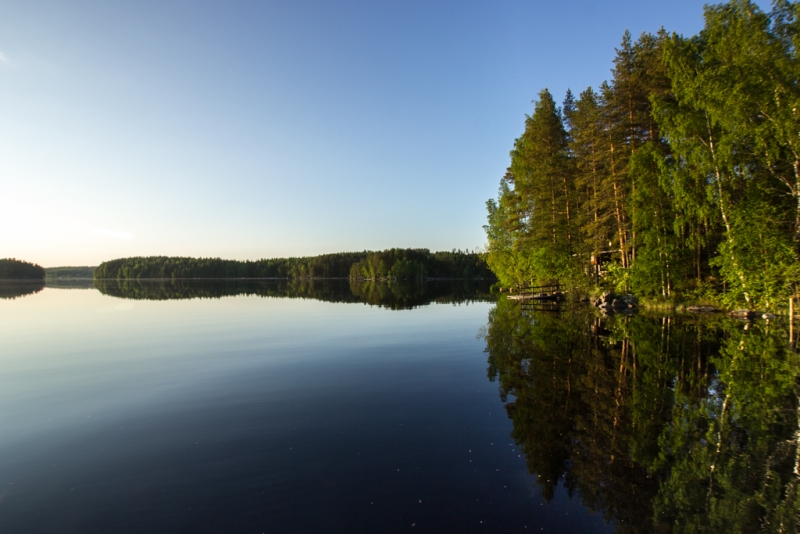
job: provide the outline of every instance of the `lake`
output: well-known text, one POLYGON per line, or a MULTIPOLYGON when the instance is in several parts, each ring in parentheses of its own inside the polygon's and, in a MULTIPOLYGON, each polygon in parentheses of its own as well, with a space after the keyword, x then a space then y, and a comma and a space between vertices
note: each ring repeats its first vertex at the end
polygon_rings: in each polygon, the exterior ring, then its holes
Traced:
POLYGON ((241 532, 747 532, 753 529, 795 531, 797 515, 798 359, 784 324, 687 317, 621 316, 604 319, 577 303, 555 313, 493 297, 486 286, 451 281, 412 285, 352 284, 345 281, 165 281, 43 287, 13 283, 0 290, 0 533, 241 532))

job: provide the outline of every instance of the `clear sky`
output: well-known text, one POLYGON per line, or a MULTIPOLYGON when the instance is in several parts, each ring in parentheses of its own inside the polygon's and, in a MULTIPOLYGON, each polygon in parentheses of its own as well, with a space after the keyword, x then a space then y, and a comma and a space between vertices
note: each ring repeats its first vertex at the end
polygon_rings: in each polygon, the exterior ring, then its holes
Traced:
POLYGON ((625 28, 635 35, 661 28, 689 35, 703 28, 701 0, 542 1, 216 1, 21 1, 4 2, 0 10, 0 257, 15 257, 47 265, 96 265, 103 260, 132 255, 183 255, 251 259, 397 247, 425 247, 433 250, 474 249, 484 244, 485 200, 494 196, 509 159, 508 153, 538 92, 547 86, 560 101, 568 87, 576 92, 609 78, 614 54, 625 28))

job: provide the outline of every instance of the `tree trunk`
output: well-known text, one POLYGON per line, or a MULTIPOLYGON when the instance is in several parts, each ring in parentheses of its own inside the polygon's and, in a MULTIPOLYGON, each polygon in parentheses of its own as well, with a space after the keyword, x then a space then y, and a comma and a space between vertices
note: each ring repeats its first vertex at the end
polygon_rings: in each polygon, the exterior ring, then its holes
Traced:
POLYGON ((715 173, 719 197, 719 205, 721 214, 726 230, 726 235, 730 248, 730 258, 737 275, 739 277, 745 299, 748 304, 750 303, 750 298, 744 273, 739 266, 735 252, 735 242, 729 218, 729 214, 725 206, 725 196, 722 182, 723 178, 719 165, 710 120, 708 113, 706 113, 707 125, 709 140, 709 148, 711 152, 715 173))

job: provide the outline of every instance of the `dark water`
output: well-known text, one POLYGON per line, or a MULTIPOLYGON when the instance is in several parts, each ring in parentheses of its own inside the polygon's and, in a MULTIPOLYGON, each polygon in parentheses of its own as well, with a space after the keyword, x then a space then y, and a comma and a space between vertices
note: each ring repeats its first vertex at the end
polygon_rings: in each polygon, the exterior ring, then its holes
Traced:
POLYGON ((654 532, 703 533, 797 532, 800 513, 797 485, 800 466, 799 394, 800 359, 789 337, 787 322, 738 322, 723 317, 651 316, 618 316, 603 320, 590 308, 579 308, 563 313, 536 313, 510 301, 500 301, 490 313, 486 339, 489 356, 489 377, 498 384, 514 427, 511 435, 521 449, 531 472, 538 474, 537 485, 544 497, 557 496, 562 485, 591 509, 612 520, 617 532, 644 533, 654 532))
POLYGON ((0 533, 81 532, 707 532, 794 531, 798 359, 777 325, 645 317, 598 319, 585 307, 559 313, 529 311, 515 303, 495 300, 481 286, 448 283, 396 286, 270 282, 100 284, 97 289, 40 289, 14 299, 0 297, 0 533))

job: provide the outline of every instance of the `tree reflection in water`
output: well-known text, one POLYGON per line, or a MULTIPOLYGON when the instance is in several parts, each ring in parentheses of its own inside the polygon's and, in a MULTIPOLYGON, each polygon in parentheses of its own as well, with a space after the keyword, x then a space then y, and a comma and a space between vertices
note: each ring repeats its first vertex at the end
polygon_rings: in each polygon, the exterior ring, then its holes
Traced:
POLYGON ((392 283, 368 281, 352 281, 344 279, 296 279, 262 280, 230 279, 200 280, 117 280, 99 279, 94 281, 94 286, 105 295, 130 299, 159 300, 205 298, 219 298, 227 296, 244 295, 279 298, 303 298, 332 302, 361 303, 395 309, 409 309, 432 303, 461 303, 494 301, 495 297, 488 291, 492 282, 484 281, 462 280, 420 282, 398 282, 392 283))
POLYGON ((36 281, 24 280, 26 281, 0 281, 0 299, 14 299, 34 294, 44 289, 45 285, 44 280, 36 281))
POLYGON ((800 512, 797 487, 800 464, 798 407, 800 359, 788 341, 788 332, 784 324, 761 322, 748 324, 722 318, 619 316, 601 320, 589 307, 554 313, 527 311, 516 302, 501 299, 490 313, 485 335, 489 380, 498 381, 500 394, 513 424, 512 436, 526 456, 527 465, 546 499, 552 499, 557 485, 562 482, 571 496, 614 523, 619 533, 674 532, 678 533, 797 532, 800 512))

